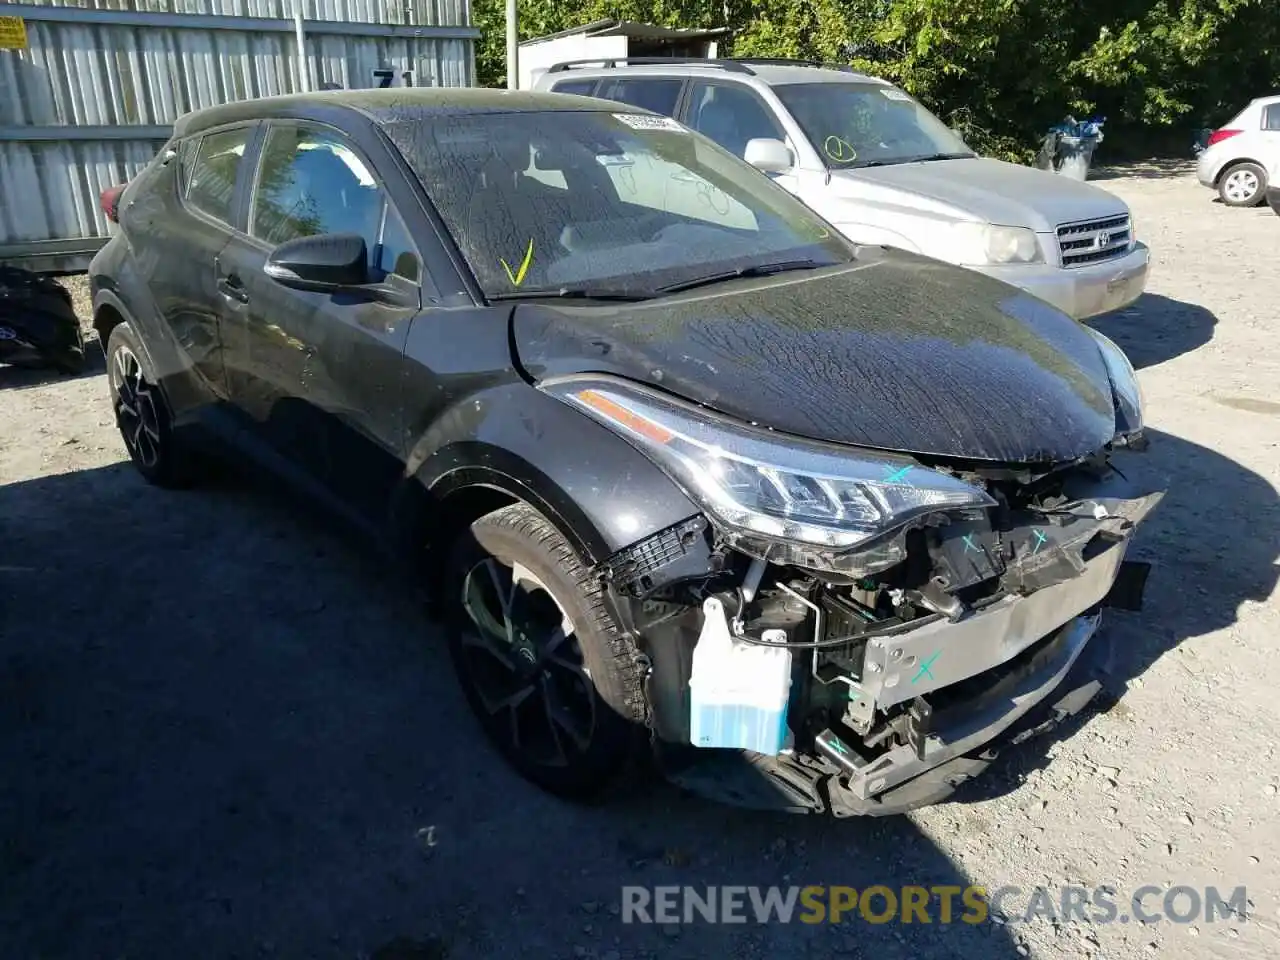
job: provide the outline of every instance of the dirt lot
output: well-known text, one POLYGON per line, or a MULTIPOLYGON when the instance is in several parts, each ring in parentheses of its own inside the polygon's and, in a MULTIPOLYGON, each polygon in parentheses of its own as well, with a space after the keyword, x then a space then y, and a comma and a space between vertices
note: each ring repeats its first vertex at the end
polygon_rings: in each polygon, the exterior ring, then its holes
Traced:
POLYGON ((1155 443, 1138 471, 1166 479, 1171 493, 1140 538, 1139 554, 1155 563, 1145 613, 1112 615, 1118 704, 1069 730, 1011 753, 957 801, 904 819, 846 822, 741 814, 689 799, 662 785, 606 809, 574 809, 539 794, 506 771, 480 738, 448 671, 439 634, 366 558, 274 495, 233 482, 177 495, 147 488, 128 466, 110 420, 101 368, 72 381, 0 369, 0 958, 436 957, 742 957, 1013 958, 1262 956, 1280 942, 1280 765, 1274 739, 1280 716, 1272 668, 1280 669, 1280 344, 1277 339, 1279 217, 1221 207, 1184 172, 1152 168, 1098 181, 1130 202, 1155 259, 1149 294, 1132 310, 1100 322, 1140 366, 1155 443), (1054 923, 772 925, 655 927, 620 923, 620 886, 665 884, 1020 885, 1003 909, 1016 922, 1036 885, 1115 885, 1124 914, 1129 894, 1145 884, 1248 889, 1248 922, 1054 923))

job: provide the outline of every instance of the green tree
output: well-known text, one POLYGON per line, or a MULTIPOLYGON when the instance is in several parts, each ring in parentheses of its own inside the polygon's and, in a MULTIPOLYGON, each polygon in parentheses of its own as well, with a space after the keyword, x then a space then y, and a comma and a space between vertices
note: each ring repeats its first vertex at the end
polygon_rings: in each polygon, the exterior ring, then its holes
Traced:
MULTIPOLYGON (((1067 114, 1107 116, 1108 156, 1160 150, 1186 155, 1193 129, 1223 122, 1251 98, 1280 90, 1280 23, 1275 0, 991 0, 757 0, 520 0, 523 40, 608 16, 681 27, 727 26, 733 31, 729 49, 736 55, 805 58, 846 63, 902 84, 985 153, 1026 160, 1031 156, 1042 132, 1067 114)), ((505 0, 475 0, 475 19, 483 35, 477 52, 480 82, 505 84, 505 0)))

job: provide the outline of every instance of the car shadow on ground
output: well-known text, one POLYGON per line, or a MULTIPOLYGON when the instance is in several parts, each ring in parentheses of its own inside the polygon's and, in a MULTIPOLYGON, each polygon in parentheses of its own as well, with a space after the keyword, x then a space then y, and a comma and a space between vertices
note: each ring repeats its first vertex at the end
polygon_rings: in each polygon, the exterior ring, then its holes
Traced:
POLYGON ((536 790, 510 773, 483 739, 454 680, 440 631, 370 556, 258 486, 220 479, 207 488, 173 494, 145 486, 126 463, 0 487, 0 828, 0 928, 11 956, 240 956, 426 958, 710 956, 727 955, 1015 958, 1008 927, 961 921, 967 910, 957 894, 950 926, 935 922, 869 924, 849 914, 839 923, 653 925, 622 922, 623 886, 809 885, 958 887, 1000 878, 969 878, 906 818, 849 822, 729 811, 653 782, 606 805, 574 807, 536 790))
POLYGON ((1206 307, 1145 292, 1135 303, 1123 310, 1086 321, 1089 325, 1116 342, 1123 349, 1136 369, 1155 366, 1197 349, 1212 340, 1218 320, 1206 307))
MULTIPOLYGON (((1115 461, 1133 481, 1167 491, 1166 497, 1139 529, 1128 557, 1152 563, 1142 612, 1106 611, 1100 639, 1111 644, 1111 659, 1104 693, 1092 707, 1053 732, 1059 738, 1069 737, 1093 716, 1113 709, 1125 715, 1124 694, 1130 683, 1185 640, 1228 628, 1236 622, 1241 604, 1265 602, 1275 590, 1280 574, 1280 498, 1270 481, 1216 452, 1169 434, 1150 430, 1151 447, 1143 454, 1119 453, 1115 461)), ((1043 739, 1016 746, 993 765, 989 776, 966 783, 955 798, 961 802, 976 802, 1017 789, 1031 772, 1047 764, 1043 739)))
POLYGON ((1105 165, 1091 169, 1088 176, 1089 181, 1103 181, 1128 178, 1151 179, 1162 179, 1189 175, 1195 171, 1195 160, 1155 158, 1112 165, 1105 165))

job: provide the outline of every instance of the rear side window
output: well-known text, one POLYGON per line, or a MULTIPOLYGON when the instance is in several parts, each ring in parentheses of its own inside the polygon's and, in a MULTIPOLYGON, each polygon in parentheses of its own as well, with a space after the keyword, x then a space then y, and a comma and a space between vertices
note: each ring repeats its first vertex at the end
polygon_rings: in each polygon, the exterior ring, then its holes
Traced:
POLYGON ((675 78, 654 78, 634 79, 613 80, 605 83, 600 96, 605 99, 621 102, 670 117, 675 117, 677 103, 682 85, 682 80, 675 78))
POLYGON ((206 135, 201 139, 192 169, 185 198, 189 205, 227 224, 232 222, 232 202, 237 177, 252 128, 246 127, 206 135))
POLYGON ((1269 131, 1280 131, 1280 103, 1273 103, 1268 105, 1264 108, 1262 128, 1269 131))
POLYGON ((568 80, 558 82, 552 85, 551 92, 574 95, 591 96, 596 86, 597 81, 593 79, 586 80, 568 80))

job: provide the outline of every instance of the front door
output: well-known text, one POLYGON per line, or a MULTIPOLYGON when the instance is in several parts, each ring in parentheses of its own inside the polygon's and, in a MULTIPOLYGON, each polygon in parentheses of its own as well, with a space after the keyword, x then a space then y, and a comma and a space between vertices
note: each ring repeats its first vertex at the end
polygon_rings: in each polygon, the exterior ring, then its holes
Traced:
POLYGON ((216 270, 225 303, 228 380, 232 401, 274 449, 339 498, 344 506, 369 519, 379 517, 403 466, 401 385, 407 376, 403 349, 418 304, 421 260, 366 158, 333 129, 303 123, 279 122, 268 127, 244 224, 221 252, 216 270), (366 239, 371 280, 390 279, 412 295, 413 306, 390 305, 358 292, 327 293, 299 290, 275 282, 262 269, 275 245, 303 236, 352 232, 366 239))

